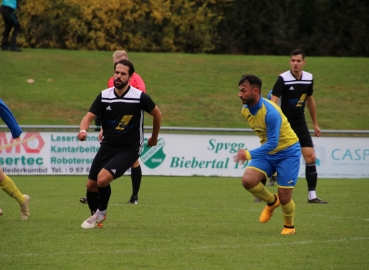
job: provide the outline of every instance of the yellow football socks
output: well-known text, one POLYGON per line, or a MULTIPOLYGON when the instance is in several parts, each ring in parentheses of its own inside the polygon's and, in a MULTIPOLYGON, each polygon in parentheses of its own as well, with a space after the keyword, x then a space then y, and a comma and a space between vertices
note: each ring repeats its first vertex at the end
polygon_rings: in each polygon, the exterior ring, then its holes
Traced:
POLYGON ((17 200, 18 203, 21 204, 25 201, 25 199, 23 195, 16 186, 12 179, 6 175, 5 176, 4 180, 0 182, 0 188, 6 193, 10 196, 17 200))
POLYGON ((267 190, 263 184, 259 182, 256 186, 250 189, 247 189, 247 192, 248 191, 254 195, 256 197, 264 201, 264 202, 271 203, 275 200, 275 196, 269 191, 267 190))
POLYGON ((293 227, 294 225, 295 208, 295 204, 291 198, 291 201, 285 205, 281 205, 282 209, 283 216, 284 218, 284 225, 288 227, 293 227))

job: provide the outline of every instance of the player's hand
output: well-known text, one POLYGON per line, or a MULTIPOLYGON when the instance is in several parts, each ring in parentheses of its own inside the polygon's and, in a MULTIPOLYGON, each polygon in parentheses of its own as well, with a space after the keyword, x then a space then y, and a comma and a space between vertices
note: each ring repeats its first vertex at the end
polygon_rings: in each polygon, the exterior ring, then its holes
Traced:
POLYGON ((156 146, 158 141, 158 139, 156 138, 150 137, 148 140, 147 145, 145 146, 149 147, 156 146))
POLYGON ((243 149, 239 149, 236 155, 233 156, 233 158, 234 162, 239 163, 240 161, 243 165, 247 159, 246 156, 245 150, 243 149))
POLYGON ((87 137, 87 133, 86 130, 82 130, 78 133, 77 138, 81 141, 85 141, 87 137))
POLYGON ((100 131, 98 135, 98 140, 101 142, 103 139, 103 131, 101 128, 100 131))
POLYGON ((321 135, 321 131, 318 125, 314 125, 313 129, 314 127, 314 134, 317 138, 318 137, 321 135))

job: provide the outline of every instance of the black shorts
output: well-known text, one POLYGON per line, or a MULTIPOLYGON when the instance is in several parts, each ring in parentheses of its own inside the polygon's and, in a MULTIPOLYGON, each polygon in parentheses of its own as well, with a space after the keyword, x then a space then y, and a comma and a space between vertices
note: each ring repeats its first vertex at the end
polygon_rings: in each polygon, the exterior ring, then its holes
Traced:
POLYGON ((99 173, 103 168, 109 171, 115 179, 121 176, 132 166, 135 161, 139 158, 138 149, 126 148, 128 149, 116 149, 112 150, 102 145, 101 146, 94 159, 89 173, 89 179, 97 181, 97 177, 99 173))
POLYGON ((313 148, 313 144, 312 139, 305 120, 300 120, 298 121, 294 121, 296 122, 291 121, 290 124, 292 128, 296 134, 299 140, 300 146, 303 147, 309 147, 313 148))

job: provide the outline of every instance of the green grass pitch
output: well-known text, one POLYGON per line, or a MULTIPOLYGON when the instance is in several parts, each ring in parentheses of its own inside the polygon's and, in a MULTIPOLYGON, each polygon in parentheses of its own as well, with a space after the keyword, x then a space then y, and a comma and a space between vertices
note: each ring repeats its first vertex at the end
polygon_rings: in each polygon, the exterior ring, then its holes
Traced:
MULTIPOLYGON (((31 196, 31 218, 27 221, 21 221, 18 203, 4 193, 0 193, 0 206, 5 213, 0 218, 1 249, 0 258, 1 269, 221 269, 368 269, 369 231, 369 215, 366 191, 369 187, 368 179, 319 179, 317 195, 330 202, 326 205, 312 205, 307 203, 307 189, 305 179, 299 179, 293 195, 296 206, 296 235, 279 235, 283 225, 281 209, 276 209, 273 217, 267 224, 259 224, 258 219, 264 203, 254 203, 251 195, 243 189, 240 178, 198 177, 143 177, 138 205, 126 205, 131 193, 130 176, 124 176, 112 183, 112 194, 104 227, 86 230, 79 226, 89 215, 88 207, 79 202, 79 198, 85 194, 85 176, 11 176, 21 191, 31 196)), ((276 191, 276 187, 268 187, 269 191, 276 191)))

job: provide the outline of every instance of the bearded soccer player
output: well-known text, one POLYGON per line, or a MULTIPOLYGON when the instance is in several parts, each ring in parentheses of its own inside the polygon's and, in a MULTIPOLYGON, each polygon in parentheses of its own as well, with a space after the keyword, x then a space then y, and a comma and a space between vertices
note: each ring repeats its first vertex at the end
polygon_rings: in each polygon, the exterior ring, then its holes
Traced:
MULTIPOLYGON (((129 200, 128 199, 128 204, 138 204, 138 195, 140 188, 142 177, 142 171, 139 160, 138 160, 132 165, 131 170, 132 194, 129 200)), ((146 93, 146 89, 145 84, 142 78, 135 71, 130 78, 129 84, 133 87, 146 93)), ((128 59, 128 54, 123 50, 118 50, 113 53, 113 62, 116 63, 124 59, 128 59)), ((108 81, 108 88, 114 87, 114 75, 108 81)), ((97 115, 95 119, 95 123, 97 126, 101 126, 101 116, 97 115)), ((100 141, 102 141, 103 130, 99 128, 100 131, 98 136, 100 141)), ((81 203, 87 203, 87 197, 83 197, 79 199, 81 203)))
POLYGON ((101 114, 102 121, 103 135, 100 148, 93 160, 86 185, 87 191, 87 201, 92 215, 82 223, 81 227, 85 229, 95 228, 97 226, 101 227, 102 223, 105 219, 111 192, 110 182, 122 176, 134 163, 139 157, 143 149, 143 134, 144 112, 149 113, 153 118, 152 136, 148 139, 147 146, 151 147, 157 145, 162 116, 160 111, 150 96, 135 88, 129 85, 130 78, 134 72, 134 66, 129 60, 124 59, 114 64, 114 87, 103 90, 95 99, 86 115, 82 120, 80 124, 80 130, 77 136, 80 141, 85 141, 87 138, 87 131, 91 123, 97 115, 101 114))
POLYGON ((261 146, 252 150, 240 149, 234 157, 234 161, 243 163, 247 160, 250 160, 242 177, 242 184, 244 188, 254 196, 267 203, 258 220, 262 223, 269 221, 275 209, 281 205, 283 216, 284 227, 280 234, 295 234, 294 220, 295 212, 295 204, 292 199, 292 194, 297 181, 300 162, 301 151, 297 136, 291 128, 286 118, 279 107, 269 100, 262 98, 261 94, 262 80, 254 75, 243 75, 239 82, 239 92, 238 96, 244 104, 241 111, 242 114, 252 129, 255 130, 260 139, 261 146), (266 178, 271 176, 277 171, 278 194, 273 194, 265 188, 261 181, 266 178))

